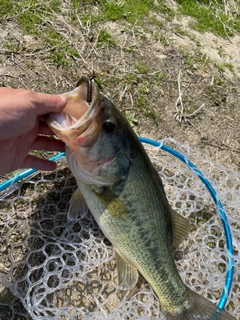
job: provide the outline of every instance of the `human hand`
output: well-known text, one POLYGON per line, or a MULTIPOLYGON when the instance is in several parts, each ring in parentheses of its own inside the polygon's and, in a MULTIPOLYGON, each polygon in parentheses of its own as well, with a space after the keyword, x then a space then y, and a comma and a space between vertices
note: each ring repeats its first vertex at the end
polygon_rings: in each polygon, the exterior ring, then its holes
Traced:
POLYGON ((33 155, 29 155, 29 150, 65 151, 65 146, 63 142, 43 135, 52 135, 54 134, 48 126, 41 119, 42 115, 52 112, 60 112, 66 104, 66 99, 62 96, 39 93, 23 89, 0 88, 0 174, 8 173, 20 168, 30 168, 44 170, 54 170, 56 166, 55 163, 46 159, 42 159, 33 155))

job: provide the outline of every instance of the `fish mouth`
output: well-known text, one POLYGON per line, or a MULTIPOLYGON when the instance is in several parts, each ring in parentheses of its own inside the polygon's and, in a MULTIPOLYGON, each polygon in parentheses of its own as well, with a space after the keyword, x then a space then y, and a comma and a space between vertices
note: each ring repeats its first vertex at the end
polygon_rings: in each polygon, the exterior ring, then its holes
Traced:
POLYGON ((65 148, 69 166, 75 177, 88 184, 94 184, 100 186, 107 186, 112 185, 115 180, 111 178, 102 177, 101 173, 106 171, 108 167, 114 162, 116 155, 102 156, 98 154, 90 155, 88 151, 94 143, 97 140, 102 127, 101 104, 102 95, 100 93, 97 83, 86 77, 82 77, 79 81, 77 86, 74 90, 61 94, 66 97, 67 103, 62 112, 56 113, 50 113, 43 118, 53 131, 69 148, 65 148))
POLYGON ((100 109, 100 94, 98 86, 94 81, 86 77, 82 77, 78 82, 78 86, 74 90, 61 94, 66 97, 67 103, 62 112, 56 113, 51 113, 45 116, 44 119, 58 137, 68 145, 73 147, 72 144, 74 140, 78 145, 87 146, 93 143, 97 138, 99 130, 99 126, 96 120, 100 109))

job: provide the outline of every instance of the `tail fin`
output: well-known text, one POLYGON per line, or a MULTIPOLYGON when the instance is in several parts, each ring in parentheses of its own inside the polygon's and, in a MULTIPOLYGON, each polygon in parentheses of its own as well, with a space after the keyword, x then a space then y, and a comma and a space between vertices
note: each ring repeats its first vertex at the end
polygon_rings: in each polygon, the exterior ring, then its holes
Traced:
POLYGON ((188 296, 191 307, 185 309, 180 313, 171 314, 167 312, 166 315, 166 319, 169 320, 236 320, 235 318, 228 313, 220 309, 212 303, 201 296, 194 292, 189 289, 188 296))

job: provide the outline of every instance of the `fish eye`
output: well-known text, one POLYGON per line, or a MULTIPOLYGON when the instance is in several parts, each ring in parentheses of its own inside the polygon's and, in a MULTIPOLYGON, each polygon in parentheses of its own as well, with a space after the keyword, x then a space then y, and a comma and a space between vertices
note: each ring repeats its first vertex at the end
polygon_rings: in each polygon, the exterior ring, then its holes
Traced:
POLYGON ((117 126, 115 122, 116 121, 110 120, 108 120, 104 122, 103 125, 103 129, 106 133, 110 134, 114 132, 115 132, 115 130, 117 126))

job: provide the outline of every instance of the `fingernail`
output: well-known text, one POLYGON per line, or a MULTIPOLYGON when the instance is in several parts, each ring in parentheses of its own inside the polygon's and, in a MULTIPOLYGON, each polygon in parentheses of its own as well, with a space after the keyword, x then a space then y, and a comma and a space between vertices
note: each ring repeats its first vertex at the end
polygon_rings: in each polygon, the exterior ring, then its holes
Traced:
POLYGON ((62 95, 58 95, 62 100, 62 101, 66 103, 66 97, 62 95))

